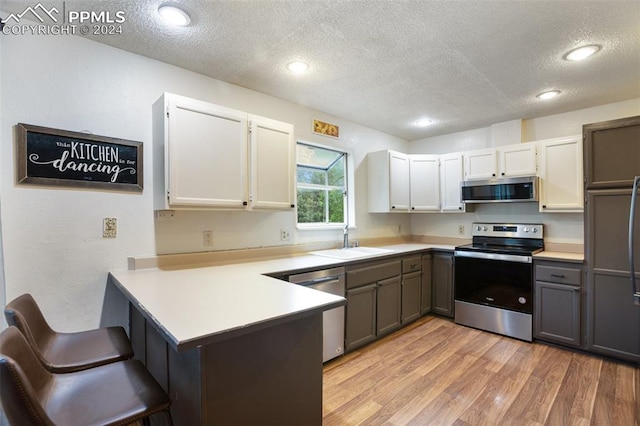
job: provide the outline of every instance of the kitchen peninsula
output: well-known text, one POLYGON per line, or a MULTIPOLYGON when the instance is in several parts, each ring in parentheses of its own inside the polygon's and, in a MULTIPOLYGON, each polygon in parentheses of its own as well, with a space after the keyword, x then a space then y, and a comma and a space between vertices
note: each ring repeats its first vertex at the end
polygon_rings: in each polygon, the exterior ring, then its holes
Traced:
MULTIPOLYGON (((169 393, 173 402, 171 411, 176 425, 217 424, 293 424, 320 425, 322 421, 322 312, 345 304, 345 298, 298 286, 262 275, 265 263, 256 262, 224 266, 162 269, 158 268, 113 272, 109 278, 129 300, 131 338, 135 354, 169 393)), ((327 260, 306 255, 304 264, 313 266, 314 261, 326 264, 327 260)), ((296 265, 295 259, 290 259, 286 265, 296 265)))

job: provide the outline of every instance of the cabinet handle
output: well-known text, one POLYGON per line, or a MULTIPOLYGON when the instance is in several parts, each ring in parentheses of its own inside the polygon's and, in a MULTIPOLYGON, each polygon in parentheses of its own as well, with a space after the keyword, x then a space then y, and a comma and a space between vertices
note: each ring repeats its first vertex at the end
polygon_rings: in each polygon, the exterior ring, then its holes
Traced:
POLYGON ((506 174, 503 172, 500 174, 503 176, 506 174))
POLYGON ((545 205, 543 205, 542 208, 545 209, 548 207, 545 205))
POLYGON ((290 206, 291 208, 295 208, 295 204, 291 204, 290 206))
POLYGON ((391 206, 392 210, 393 209, 397 208, 395 206, 391 206))
POLYGON ((553 274, 552 272, 551 277, 560 278, 565 278, 565 275, 563 274, 553 274))
POLYGON ((493 172, 492 177, 495 177, 497 175, 494 173, 493 172))
POLYGON ((412 205, 411 210, 415 210, 415 207, 413 206, 412 205))
POLYGON ((458 206, 458 210, 462 210, 462 209, 461 205, 459 208, 458 206))
POLYGON ((247 201, 243 201, 242 205, 243 203, 243 206, 247 206, 248 204, 248 202, 247 201))

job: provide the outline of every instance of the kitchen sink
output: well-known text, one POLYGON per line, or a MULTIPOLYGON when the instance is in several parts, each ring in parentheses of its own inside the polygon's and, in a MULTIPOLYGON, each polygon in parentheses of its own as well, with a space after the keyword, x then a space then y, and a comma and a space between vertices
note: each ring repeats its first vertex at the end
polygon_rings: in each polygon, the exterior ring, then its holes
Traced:
POLYGON ((333 249, 309 252, 309 254, 340 259, 353 259, 384 254, 390 253, 394 250, 380 248, 368 247, 353 247, 351 248, 333 249))

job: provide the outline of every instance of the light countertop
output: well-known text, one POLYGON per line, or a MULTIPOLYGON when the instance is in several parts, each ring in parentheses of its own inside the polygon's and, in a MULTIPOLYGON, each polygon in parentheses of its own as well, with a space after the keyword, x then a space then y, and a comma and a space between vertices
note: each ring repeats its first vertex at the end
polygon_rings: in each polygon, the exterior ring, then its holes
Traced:
POLYGON ((310 289, 263 275, 287 271, 320 269, 383 256, 406 254, 430 249, 453 250, 453 246, 427 244, 398 244, 381 247, 392 251, 379 255, 373 255, 351 260, 337 259, 307 254, 218 266, 164 269, 154 268, 111 272, 110 276, 115 284, 125 295, 165 337, 171 346, 178 350, 191 348, 317 313, 346 304, 346 298, 310 289))
MULTIPOLYGON (((340 259, 308 254, 301 254, 215 266, 155 268, 120 271, 114 271, 109 275, 125 295, 165 337, 175 350, 188 349, 317 313, 346 304, 345 298, 282 281, 265 275, 278 273, 328 268, 381 257, 433 250, 453 251, 455 246, 447 245, 406 243, 378 247, 390 250, 382 254, 370 255, 354 259, 340 259)), ((583 262, 583 254, 556 252, 542 252, 535 255, 535 259, 583 262)))
POLYGON ((578 263, 584 263, 584 253, 574 253, 551 251, 544 251, 539 253, 538 253, 533 256, 535 260, 549 260, 564 261, 578 263))

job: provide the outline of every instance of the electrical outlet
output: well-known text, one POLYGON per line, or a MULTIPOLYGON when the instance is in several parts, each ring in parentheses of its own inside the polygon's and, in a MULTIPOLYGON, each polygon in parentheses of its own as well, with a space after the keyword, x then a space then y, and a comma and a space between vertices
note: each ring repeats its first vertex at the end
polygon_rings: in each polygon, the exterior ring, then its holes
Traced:
POLYGON ((115 218, 104 218, 103 223, 103 238, 116 238, 117 234, 117 219, 115 218))
POLYGON ((464 235, 465 233, 465 229, 464 225, 458 225, 458 235, 464 235))
POLYGON ((164 221, 173 219, 175 212, 172 210, 160 210, 156 211, 156 219, 160 221, 164 221))
POLYGON ((214 246, 213 245, 213 232, 210 230, 207 230, 203 231, 203 246, 208 247, 214 246))
POLYGON ((397 227, 397 233, 400 234, 401 234, 402 231, 401 224, 398 224, 397 227))
POLYGON ((290 232, 286 229, 282 228, 280 232, 280 235, 281 241, 290 241, 290 232))

